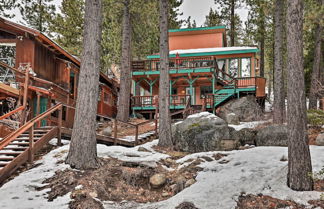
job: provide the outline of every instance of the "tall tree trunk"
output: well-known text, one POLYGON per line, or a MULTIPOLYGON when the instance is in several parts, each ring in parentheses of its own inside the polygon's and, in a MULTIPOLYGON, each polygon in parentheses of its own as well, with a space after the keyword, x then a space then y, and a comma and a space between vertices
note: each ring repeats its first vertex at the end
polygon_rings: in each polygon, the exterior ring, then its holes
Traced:
MULTIPOLYGON (((261 20, 260 21, 260 37, 261 35, 260 42, 260 76, 263 77, 264 77, 264 73, 265 59, 265 26, 265 16, 263 8, 261 8, 260 15, 261 20)), ((263 7, 263 5, 260 6, 263 7)))
POLYGON ((274 51, 274 88, 273 119, 274 123, 281 124, 284 122, 285 116, 285 92, 283 74, 283 39, 284 35, 283 32, 283 28, 284 20, 283 22, 284 10, 284 0, 275 0, 275 10, 274 14, 275 22, 275 37, 274 46, 275 44, 274 51))
POLYGON ((288 167, 287 184, 291 189, 299 191, 308 191, 313 189, 313 181, 310 175, 312 172, 311 158, 309 149, 307 131, 306 106, 303 60, 303 38, 302 34, 303 28, 303 0, 288 0, 287 21, 287 41, 288 63, 288 80, 287 84, 288 88, 288 110, 287 114, 288 128, 288 167))
MULTIPOLYGON (((309 97, 309 109, 317 109, 317 98, 318 100, 317 91, 318 91, 317 86, 317 82, 320 81, 320 77, 321 77, 320 73, 321 53, 322 55, 321 48, 322 28, 323 28, 321 24, 317 23, 315 31, 315 41, 314 58, 312 72, 311 81, 311 85, 309 97)), ((318 0, 318 4, 321 6, 323 4, 324 0, 318 0)))
POLYGON ((88 169, 95 168, 97 164, 96 135, 96 120, 99 84, 101 39, 102 13, 102 4, 101 0, 87 0, 85 6, 85 19, 83 39, 83 48, 81 60, 81 65, 79 79, 77 104, 76 105, 76 110, 69 153, 66 161, 71 167, 79 169, 88 169))
POLYGON ((128 121, 129 117, 130 102, 131 86, 131 50, 131 31, 130 12, 129 10, 130 2, 129 0, 125 0, 124 3, 123 29, 122 40, 122 55, 121 72, 120 87, 118 107, 117 119, 118 119, 125 122, 128 121))
POLYGON ((168 147, 172 147, 173 145, 171 137, 171 119, 169 105, 170 101, 169 96, 170 86, 169 81, 170 83, 169 72, 169 52, 168 29, 168 0, 160 0, 159 4, 160 14, 160 68, 159 91, 159 146, 168 147))
POLYGON ((231 0, 231 18, 230 20, 231 24, 230 28, 231 26, 230 31, 231 29, 230 40, 231 46, 235 46, 235 0, 231 0))

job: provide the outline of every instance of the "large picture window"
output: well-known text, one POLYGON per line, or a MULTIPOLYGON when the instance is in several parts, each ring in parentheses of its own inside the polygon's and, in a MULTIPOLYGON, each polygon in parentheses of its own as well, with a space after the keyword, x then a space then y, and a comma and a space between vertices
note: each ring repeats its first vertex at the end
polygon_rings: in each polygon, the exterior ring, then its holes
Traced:
POLYGON ((249 58, 242 58, 241 61, 241 66, 242 64, 241 71, 241 77, 251 77, 251 59, 249 58))
POLYGON ((239 71, 238 73, 239 68, 239 64, 238 59, 230 59, 229 64, 229 74, 233 77, 238 77, 239 71))

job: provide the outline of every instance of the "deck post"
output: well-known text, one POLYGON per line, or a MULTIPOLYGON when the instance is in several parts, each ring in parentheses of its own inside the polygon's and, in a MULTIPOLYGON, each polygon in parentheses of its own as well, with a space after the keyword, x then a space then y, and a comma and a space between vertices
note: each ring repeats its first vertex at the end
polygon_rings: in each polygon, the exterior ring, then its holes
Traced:
POLYGON ((62 108, 64 107, 62 107, 57 111, 59 111, 58 114, 59 114, 58 117, 58 133, 57 131, 58 135, 57 133, 58 137, 57 144, 59 146, 61 146, 62 143, 61 143, 62 127, 62 111, 63 113, 62 108))
MULTIPOLYGON (((36 115, 37 117, 40 113, 40 93, 39 92, 35 93, 37 94, 37 100, 36 104, 37 102, 36 107, 36 115)), ((41 123, 41 121, 38 121, 37 124, 38 129, 39 128, 41 123)))
POLYGON ((32 126, 29 130, 29 142, 28 161, 30 163, 32 163, 34 159, 34 126, 32 126))
POLYGON ((29 64, 26 69, 25 76, 25 80, 23 88, 24 92, 23 93, 23 105, 24 109, 22 113, 22 118, 21 125, 23 125, 25 123, 27 114, 27 104, 28 94, 29 78, 29 64))

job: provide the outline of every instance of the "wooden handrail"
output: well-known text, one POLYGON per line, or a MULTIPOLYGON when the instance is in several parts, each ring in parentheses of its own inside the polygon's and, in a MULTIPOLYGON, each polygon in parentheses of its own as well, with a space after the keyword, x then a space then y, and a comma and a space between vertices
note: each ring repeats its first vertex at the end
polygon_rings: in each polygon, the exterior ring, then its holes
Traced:
POLYGON ((21 106, 17 108, 1 116, 0 115, 0 120, 1 120, 5 119, 18 112, 24 109, 24 106, 21 106))
POLYGON ((2 149, 9 144, 14 140, 20 135, 25 132, 29 129, 34 126, 34 124, 51 114, 53 112, 61 108, 62 108, 62 104, 57 104, 49 109, 45 112, 37 116, 29 121, 21 127, 15 131, 10 134, 6 137, 0 142, 0 150, 2 149))

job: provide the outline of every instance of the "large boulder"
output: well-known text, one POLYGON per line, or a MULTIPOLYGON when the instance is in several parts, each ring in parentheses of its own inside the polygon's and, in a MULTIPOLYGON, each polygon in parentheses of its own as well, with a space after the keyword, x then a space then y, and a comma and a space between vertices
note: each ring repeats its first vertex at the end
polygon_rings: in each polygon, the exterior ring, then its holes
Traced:
POLYGON ((238 125, 240 124, 239 117, 234 113, 229 113, 228 115, 227 113, 225 120, 226 120, 228 124, 238 125))
POLYGON ((288 131, 286 126, 282 125, 271 125, 269 126, 268 126, 258 130, 258 132, 256 136, 256 145, 259 146, 288 146, 288 131))
POLYGON ((226 119, 229 114, 233 113, 238 117, 239 121, 248 122, 252 121, 261 120, 263 115, 263 112, 261 108, 257 102, 256 103, 256 99, 254 96, 250 95, 251 96, 248 96, 237 99, 232 100, 227 103, 220 108, 219 112, 218 112, 220 117, 226 119))
POLYGON ((151 188, 160 188, 165 184, 167 179, 166 180, 166 175, 162 173, 157 173, 159 174, 154 174, 154 175, 150 177, 149 181, 151 186, 153 187, 151 188))
POLYGON ((252 129, 247 128, 243 128, 243 129, 236 131, 235 129, 231 131, 231 138, 235 140, 239 141, 242 146, 247 145, 245 144, 252 145, 256 145, 256 139, 257 131, 256 131, 252 129))
POLYGON ((320 133, 316 138, 316 144, 320 146, 324 146, 324 133, 320 133))
POLYGON ((230 129, 225 121, 219 117, 211 113, 207 112, 204 112, 196 114, 190 116, 182 122, 177 123, 172 126, 172 137, 176 148, 181 151, 188 152, 201 152, 223 150, 231 150, 236 149, 239 145, 238 141, 232 140, 230 134, 230 129))

